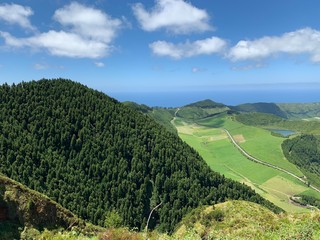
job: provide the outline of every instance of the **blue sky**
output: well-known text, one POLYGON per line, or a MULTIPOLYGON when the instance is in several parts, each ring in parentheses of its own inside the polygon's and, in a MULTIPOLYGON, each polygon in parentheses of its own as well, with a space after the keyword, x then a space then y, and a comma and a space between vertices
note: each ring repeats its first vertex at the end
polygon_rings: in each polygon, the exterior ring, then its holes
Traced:
POLYGON ((227 101, 230 92, 230 103, 239 103, 249 101, 280 101, 284 102, 301 101, 318 101, 316 92, 320 89, 320 17, 318 13, 320 6, 319 0, 271 0, 267 1, 247 0, 192 0, 188 1, 174 0, 123 1, 118 0, 74 1, 13 0, 0 2, 0 83, 9 83, 57 77, 72 79, 104 92, 121 100, 132 100, 151 105, 169 105, 163 100, 168 93, 173 101, 178 95, 182 100, 173 105, 208 97, 218 101, 227 101), (250 91, 256 93, 254 99, 247 96, 250 91), (158 96, 156 101, 150 96, 158 96), (179 92, 175 98, 172 94, 179 92))

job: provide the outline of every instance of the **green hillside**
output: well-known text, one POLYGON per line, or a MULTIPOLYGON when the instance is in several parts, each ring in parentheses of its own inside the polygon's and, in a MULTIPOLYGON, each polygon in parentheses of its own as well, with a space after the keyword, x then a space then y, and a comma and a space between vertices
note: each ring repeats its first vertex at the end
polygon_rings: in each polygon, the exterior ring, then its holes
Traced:
POLYGON ((245 184, 251 187, 262 196, 288 212, 301 212, 309 210, 298 205, 293 205, 289 198, 296 195, 308 195, 320 200, 320 194, 314 190, 310 189, 307 185, 299 181, 291 176, 270 167, 259 164, 247 159, 229 140, 227 134, 220 128, 226 128, 236 140, 250 155, 294 173, 299 176, 303 176, 303 173, 299 170, 297 166, 287 160, 284 156, 281 149, 281 145, 285 138, 271 135, 270 131, 262 129, 258 127, 247 126, 236 121, 231 116, 225 115, 226 116, 213 117, 199 120, 195 123, 189 123, 179 119, 174 120, 180 137, 187 143, 199 152, 199 153, 213 170, 225 175, 227 177, 245 184))
POLYGON ((304 119, 307 120, 319 120, 320 114, 320 103, 249 103, 245 104, 241 104, 230 108, 240 112, 257 112, 271 114, 284 118, 294 120, 304 119))
MULTIPOLYGON (((304 198, 315 198, 310 202, 317 202, 320 197, 314 190, 310 190, 306 185, 291 177, 279 171, 251 162, 239 153, 227 139, 227 135, 218 128, 226 128, 238 139, 240 145, 253 156, 264 161, 289 171, 300 177, 304 175, 313 184, 318 186, 319 178, 314 172, 309 171, 297 164, 293 161, 289 162, 284 155, 281 148, 282 143, 286 137, 272 131, 289 131, 295 134, 303 133, 316 134, 320 133, 320 121, 289 120, 279 116, 284 114, 279 112, 279 108, 276 104, 267 103, 247 104, 241 105, 243 112, 235 112, 235 109, 231 107, 232 111, 222 108, 224 104, 217 104, 210 100, 199 101, 177 109, 174 120, 169 121, 177 128, 179 136, 187 143, 198 151, 212 169, 228 177, 251 186, 258 193, 278 206, 290 212, 297 212, 304 211, 302 207, 292 205, 288 199, 293 196, 298 195, 304 198), (216 112, 210 115, 207 110, 216 112), (273 112, 274 114, 264 112, 273 112)), ((316 163, 312 163, 314 167, 316 163)))
POLYGON ((18 239, 29 236, 29 237, 38 235, 45 229, 54 230, 61 229, 78 230, 82 232, 90 233, 91 235, 95 235, 102 230, 94 226, 88 226, 85 222, 69 211, 47 197, 39 193, 28 188, 23 185, 4 176, 0 175, 0 235, 2 240, 7 240, 18 239))
POLYGON ((196 209, 183 219, 181 223, 174 233, 175 239, 209 239, 230 240, 237 239, 241 240, 256 239, 267 239, 282 240, 284 239, 315 240, 320 238, 320 215, 319 211, 301 214, 284 214, 278 215, 273 213, 267 209, 256 204, 240 201, 231 201, 223 203, 196 209))
POLYGON ((169 131, 175 134, 177 134, 176 128, 171 124, 171 121, 174 117, 176 109, 170 108, 171 109, 163 108, 153 108, 151 109, 153 110, 148 112, 148 116, 149 116, 155 120, 155 121, 163 126, 169 131))
POLYGON ((207 99, 205 100, 200 101, 193 103, 189 104, 183 107, 191 107, 208 108, 223 108, 227 106, 225 105, 224 104, 215 102, 209 99, 207 99))
POLYGON ((143 104, 138 104, 134 102, 127 101, 122 103, 124 104, 124 105, 137 111, 139 111, 143 113, 147 113, 153 110, 152 109, 152 108, 143 104))
POLYGON ((205 100, 189 104, 180 108, 179 109, 176 114, 176 116, 182 118, 186 120, 195 120, 204 118, 220 114, 226 112, 230 110, 227 106, 221 103, 218 103, 208 99, 206 100, 205 100))
POLYGON ((149 116, 155 120, 155 121, 163 126, 169 131, 174 133, 177 134, 176 128, 171 124, 171 121, 174 117, 176 109, 175 108, 171 108, 149 107, 143 104, 139 104, 132 102, 123 102, 124 105, 132 109, 143 113, 149 116))
POLYGON ((262 113, 254 112, 248 113, 242 113, 235 116, 236 120, 244 124, 251 126, 256 126, 266 128, 281 129, 285 129, 294 131, 298 133, 314 134, 319 135, 320 133, 320 121, 316 121, 294 120, 289 120, 283 119, 275 115, 271 114, 262 113))
POLYGON ((6 84, 0 87, 0 172, 50 197, 82 218, 104 226, 105 218, 115 212, 121 225, 143 229, 152 208, 161 203, 161 207, 153 214, 148 228, 156 227, 160 230, 170 232, 183 216, 192 209, 202 204, 210 204, 228 199, 245 199, 263 204, 276 211, 280 210, 259 196, 249 188, 239 183, 229 180, 218 174, 213 172, 197 153, 175 135, 167 131, 149 117, 129 108, 100 92, 92 90, 82 85, 68 80, 59 79, 35 81, 10 86, 6 84))
POLYGON ((277 104, 282 111, 286 113, 287 117, 291 119, 301 119, 316 118, 317 121, 320 116, 320 103, 279 103, 277 104))
POLYGON ((265 103, 262 102, 258 103, 252 103, 242 104, 232 107, 233 110, 241 112, 257 112, 271 114, 278 116, 282 118, 287 118, 287 116, 285 112, 281 110, 281 109, 277 104, 273 103, 265 103))
POLYGON ((297 165, 304 173, 308 178, 310 182, 320 188, 320 142, 319 137, 312 135, 303 134, 294 138, 285 140, 282 144, 282 148, 285 155, 288 160, 293 163, 297 165))
POLYGON ((244 113, 236 115, 235 118, 238 121, 247 125, 254 126, 272 126, 280 123, 284 121, 284 119, 280 117, 273 114, 261 113, 255 112, 251 112, 249 113, 244 113))

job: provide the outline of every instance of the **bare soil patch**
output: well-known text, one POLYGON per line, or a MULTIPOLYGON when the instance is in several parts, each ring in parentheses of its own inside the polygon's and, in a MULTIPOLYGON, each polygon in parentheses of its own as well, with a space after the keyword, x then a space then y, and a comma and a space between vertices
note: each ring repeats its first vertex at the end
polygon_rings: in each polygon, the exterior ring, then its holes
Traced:
POLYGON ((236 142, 240 143, 244 143, 246 141, 243 135, 241 134, 237 135, 234 135, 233 137, 236 142))

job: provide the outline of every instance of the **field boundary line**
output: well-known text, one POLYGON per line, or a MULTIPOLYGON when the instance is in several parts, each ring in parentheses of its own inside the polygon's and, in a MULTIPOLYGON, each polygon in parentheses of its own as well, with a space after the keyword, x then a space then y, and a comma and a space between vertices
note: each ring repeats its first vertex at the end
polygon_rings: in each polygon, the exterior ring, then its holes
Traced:
POLYGON ((258 159, 252 156, 243 149, 235 140, 228 130, 224 128, 222 128, 228 136, 228 137, 236 148, 248 159, 254 162, 270 167, 277 170, 285 173, 297 179, 305 184, 314 190, 320 193, 320 190, 307 182, 307 181, 291 172, 288 171, 282 168, 266 162, 258 159))

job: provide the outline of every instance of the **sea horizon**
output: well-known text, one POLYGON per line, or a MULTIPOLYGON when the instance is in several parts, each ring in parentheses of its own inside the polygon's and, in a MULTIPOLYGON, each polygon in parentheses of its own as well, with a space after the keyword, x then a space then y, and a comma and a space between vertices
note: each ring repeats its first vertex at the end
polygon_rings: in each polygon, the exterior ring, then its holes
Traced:
POLYGON ((267 102, 272 103, 305 103, 320 102, 319 91, 318 89, 305 89, 301 90, 295 89, 285 90, 281 89, 277 90, 242 90, 227 90, 205 91, 201 91, 159 92, 111 92, 113 93, 104 92, 109 96, 114 98, 121 102, 130 101, 140 104, 144 104, 151 107, 180 107, 195 102, 207 99, 217 102, 232 106, 247 103, 267 102))

